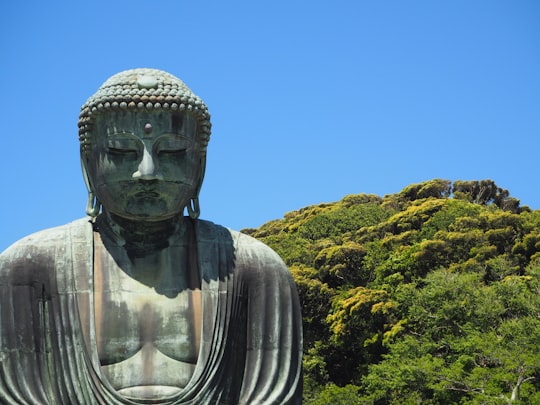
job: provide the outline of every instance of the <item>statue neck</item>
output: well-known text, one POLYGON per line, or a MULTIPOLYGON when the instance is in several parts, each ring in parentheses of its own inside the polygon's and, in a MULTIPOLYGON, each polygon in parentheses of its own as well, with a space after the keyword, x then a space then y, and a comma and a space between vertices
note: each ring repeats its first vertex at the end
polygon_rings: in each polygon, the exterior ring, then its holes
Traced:
POLYGON ((168 246, 171 237, 183 233, 183 228, 187 227, 184 219, 181 215, 169 219, 156 221, 132 220, 120 217, 104 210, 102 214, 96 219, 96 226, 119 245, 134 246, 149 248, 153 247, 157 249, 168 246))

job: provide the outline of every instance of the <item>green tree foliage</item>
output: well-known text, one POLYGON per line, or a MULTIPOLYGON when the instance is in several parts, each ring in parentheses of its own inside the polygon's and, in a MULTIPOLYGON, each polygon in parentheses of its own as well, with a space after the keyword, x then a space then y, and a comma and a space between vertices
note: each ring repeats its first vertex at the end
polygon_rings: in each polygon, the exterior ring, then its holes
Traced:
POLYGON ((519 205, 519 200, 509 196, 508 190, 499 188, 492 180, 483 180, 479 181, 455 181, 453 185, 453 193, 456 198, 463 198, 474 203, 484 205, 493 204, 502 209, 516 213, 520 212, 519 205))
POLYGON ((490 180, 453 182, 436 179, 407 187, 399 193, 381 197, 364 194, 347 196, 338 202, 307 207, 287 214, 282 220, 271 221, 258 229, 243 230, 268 244, 279 253, 290 267, 298 287, 303 310, 305 352, 304 357, 305 390, 304 404, 540 404, 540 212, 519 205, 519 201, 490 180))

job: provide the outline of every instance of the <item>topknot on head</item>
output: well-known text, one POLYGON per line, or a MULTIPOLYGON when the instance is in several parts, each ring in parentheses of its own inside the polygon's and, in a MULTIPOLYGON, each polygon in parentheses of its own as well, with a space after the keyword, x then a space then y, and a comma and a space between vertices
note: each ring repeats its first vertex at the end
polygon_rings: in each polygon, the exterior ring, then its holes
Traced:
POLYGON ((123 71, 114 75, 104 82, 95 94, 91 96, 81 108, 78 124, 79 130, 79 139, 81 143, 81 150, 87 152, 91 143, 91 135, 93 119, 93 114, 101 111, 116 110, 133 110, 150 111, 157 110, 189 112, 198 120, 198 135, 203 153, 205 153, 210 136, 211 125, 209 112, 204 102, 189 89, 182 80, 162 70, 142 68, 123 71))

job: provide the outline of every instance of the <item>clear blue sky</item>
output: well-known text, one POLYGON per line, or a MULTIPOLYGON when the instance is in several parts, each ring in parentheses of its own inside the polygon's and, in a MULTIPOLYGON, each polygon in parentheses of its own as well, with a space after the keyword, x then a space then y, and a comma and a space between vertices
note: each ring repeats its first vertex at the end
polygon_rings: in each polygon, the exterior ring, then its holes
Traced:
POLYGON ((254 227, 308 205, 338 200, 351 193, 391 194, 410 184, 436 178, 454 180, 491 179, 533 209, 540 209, 539 177, 540 85, 540 3, 536 1, 459 0, 445 1, 232 1, 138 0, 72 1, 5 1, 0 7, 1 152, 0 167, 0 251, 16 240, 36 230, 63 224, 84 215, 86 193, 80 172, 76 123, 80 106, 110 75, 133 67, 152 67, 166 70, 183 79, 208 104, 214 123, 206 178, 201 195, 202 217, 235 229, 254 227))

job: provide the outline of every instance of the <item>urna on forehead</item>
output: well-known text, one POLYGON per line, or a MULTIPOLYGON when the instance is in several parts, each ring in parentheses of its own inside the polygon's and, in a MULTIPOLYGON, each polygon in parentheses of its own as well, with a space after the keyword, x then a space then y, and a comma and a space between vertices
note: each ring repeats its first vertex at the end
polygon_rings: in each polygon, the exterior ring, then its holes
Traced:
POLYGON ((196 118, 198 125, 198 137, 205 151, 209 140, 211 131, 210 115, 204 102, 189 89, 183 81, 167 72, 155 69, 141 68, 124 71, 114 75, 104 82, 95 94, 91 96, 81 108, 78 125, 79 129, 79 136, 82 151, 86 151, 91 143, 93 117, 100 112, 128 110, 143 111, 157 111, 188 112, 196 118))

